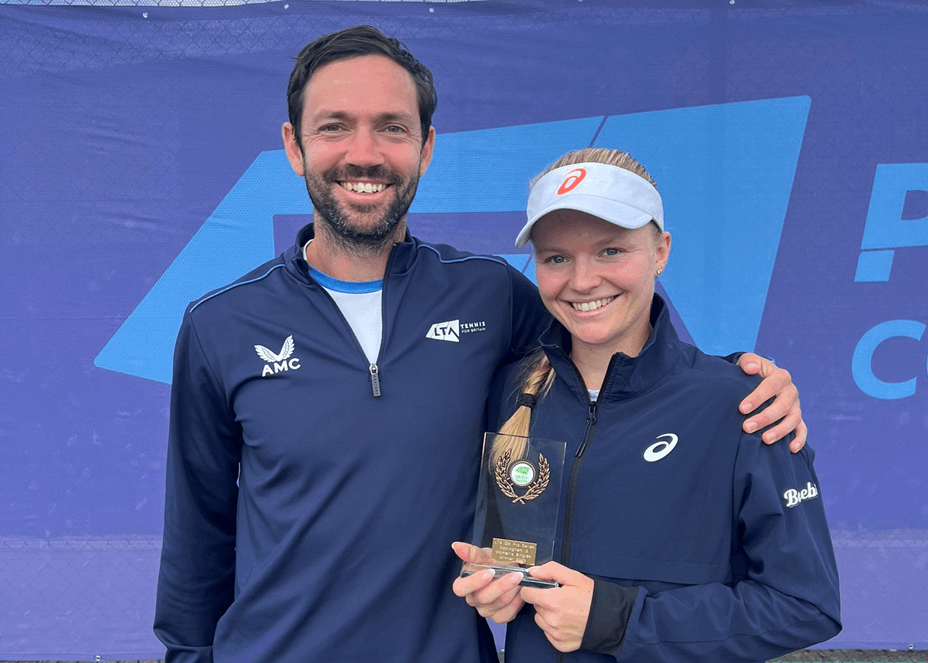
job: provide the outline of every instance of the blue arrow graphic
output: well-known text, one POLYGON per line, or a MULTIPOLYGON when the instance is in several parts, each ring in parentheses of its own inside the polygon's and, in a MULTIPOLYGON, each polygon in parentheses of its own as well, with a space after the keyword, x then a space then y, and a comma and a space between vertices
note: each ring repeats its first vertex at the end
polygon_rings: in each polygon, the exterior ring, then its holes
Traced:
MULTIPOLYGON (((802 141, 810 102, 808 97, 792 97, 616 116, 586 118, 440 135, 430 169, 409 212, 418 214, 514 212, 524 211, 530 178, 564 152, 593 144, 627 150, 649 169, 663 194, 667 226, 674 239, 670 264, 661 281, 694 341, 705 351, 716 354, 754 349, 802 141)), ((170 384, 173 344, 187 303, 239 277, 274 255, 274 215, 310 215, 310 206, 302 180, 292 173, 282 149, 260 154, 94 360, 97 367, 170 384)), ((526 254, 503 256, 533 277, 526 254)), ((512 246, 513 237, 499 237, 500 253, 512 246)))

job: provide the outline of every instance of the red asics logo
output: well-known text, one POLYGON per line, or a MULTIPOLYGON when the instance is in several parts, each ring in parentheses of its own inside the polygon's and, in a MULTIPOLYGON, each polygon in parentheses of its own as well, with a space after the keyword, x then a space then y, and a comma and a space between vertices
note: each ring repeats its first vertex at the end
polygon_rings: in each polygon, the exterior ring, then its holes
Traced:
POLYGON ((582 168, 578 168, 569 172, 557 191, 556 194, 561 195, 567 193, 576 187, 586 176, 586 171, 582 168))

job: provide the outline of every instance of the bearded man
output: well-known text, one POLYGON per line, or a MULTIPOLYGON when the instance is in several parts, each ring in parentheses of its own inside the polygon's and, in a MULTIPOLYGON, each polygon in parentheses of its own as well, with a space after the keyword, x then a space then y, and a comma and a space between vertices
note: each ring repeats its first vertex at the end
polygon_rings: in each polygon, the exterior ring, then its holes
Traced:
MULTIPOLYGON (((533 284, 502 260, 426 244, 409 235, 405 217, 436 144, 431 118, 438 101, 431 74, 401 43, 366 25, 318 38, 299 53, 288 87, 289 120, 282 131, 286 154, 295 172, 304 179, 314 208, 314 223, 301 230, 294 246, 273 261, 188 305, 176 344, 169 433, 164 537, 154 630, 167 649, 167 663, 303 663, 307 661, 496 662, 497 658, 487 623, 450 591, 459 566, 449 544, 467 537, 473 512, 488 385, 497 368, 529 350, 548 320, 533 284)), ((782 419, 778 436, 801 424, 797 396, 788 374, 752 355, 753 372, 770 373, 753 397, 758 404, 779 393, 773 405, 751 419, 758 428, 782 419)))

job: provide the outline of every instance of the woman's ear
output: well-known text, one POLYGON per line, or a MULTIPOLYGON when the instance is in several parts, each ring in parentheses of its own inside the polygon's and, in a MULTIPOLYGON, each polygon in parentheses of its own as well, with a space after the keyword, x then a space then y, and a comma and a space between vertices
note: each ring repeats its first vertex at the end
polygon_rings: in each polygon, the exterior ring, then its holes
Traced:
POLYGON ((671 236, 669 232, 663 232, 657 242, 656 252, 657 252, 656 268, 657 274, 665 270, 669 257, 671 245, 671 236))

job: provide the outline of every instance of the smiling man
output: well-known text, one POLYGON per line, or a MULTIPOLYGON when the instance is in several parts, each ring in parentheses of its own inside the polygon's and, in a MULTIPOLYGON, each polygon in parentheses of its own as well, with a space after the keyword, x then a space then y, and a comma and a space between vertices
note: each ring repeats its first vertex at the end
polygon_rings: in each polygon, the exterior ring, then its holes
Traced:
MULTIPOLYGON (((397 41, 361 25, 315 40, 298 55, 288 88, 289 120, 282 130, 288 160, 305 183, 314 208, 314 223, 301 230, 293 248, 233 283, 189 304, 179 333, 174 360, 163 549, 154 630, 167 648, 167 662, 303 663, 307 661, 496 662, 495 649, 486 622, 450 591, 460 566, 448 545, 469 535, 488 387, 496 368, 527 353, 548 321, 533 284, 502 260, 423 243, 408 234, 405 219, 420 177, 427 171, 435 141, 431 120, 437 99, 430 72, 397 41)), ((798 400, 788 374, 754 358, 756 369, 770 374, 752 397, 758 404, 779 393, 772 406, 752 418, 758 428, 784 418, 769 434, 778 438, 800 424, 798 400)))
POLYGON ((295 172, 303 177, 317 217, 317 234, 304 256, 311 265, 333 277, 349 281, 382 278, 391 247, 405 238, 405 215, 415 195, 418 182, 430 163, 435 136, 434 128, 420 124, 415 82, 408 71, 384 55, 366 55, 344 60, 338 60, 321 66, 303 88, 301 115, 284 125, 282 132, 287 156, 295 172))

